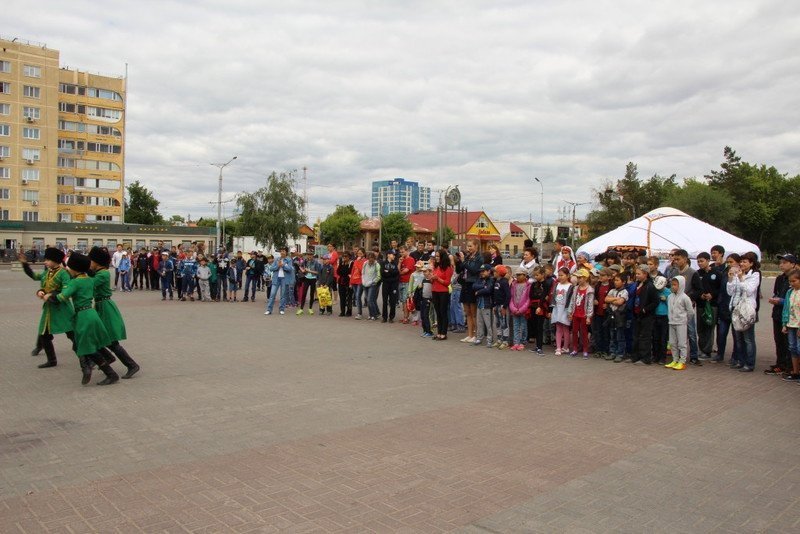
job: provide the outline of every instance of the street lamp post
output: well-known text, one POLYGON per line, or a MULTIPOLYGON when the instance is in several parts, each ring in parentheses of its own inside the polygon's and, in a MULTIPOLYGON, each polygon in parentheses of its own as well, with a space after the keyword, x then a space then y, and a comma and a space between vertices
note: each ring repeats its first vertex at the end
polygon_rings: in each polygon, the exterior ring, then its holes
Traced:
POLYGON ((544 198, 543 183, 538 177, 534 177, 534 180, 540 184, 541 190, 541 200, 540 223, 540 243, 544 243, 544 226, 543 228, 544 221, 543 214, 544 198))
POLYGON ((223 169, 232 162, 237 159, 238 156, 233 156, 229 161, 223 164, 215 163, 211 163, 211 165, 219 168, 218 187, 217 217, 216 228, 216 233, 217 249, 219 249, 221 242, 221 230, 222 208, 222 183, 223 169))

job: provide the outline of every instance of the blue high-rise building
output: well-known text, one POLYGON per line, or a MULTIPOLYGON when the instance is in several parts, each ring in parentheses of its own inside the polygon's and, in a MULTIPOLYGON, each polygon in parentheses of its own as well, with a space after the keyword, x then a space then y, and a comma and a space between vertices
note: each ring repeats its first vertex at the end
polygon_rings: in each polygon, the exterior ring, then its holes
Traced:
POLYGON ((430 187, 422 187, 416 182, 408 181, 403 178, 395 178, 390 180, 380 180, 372 182, 372 200, 371 211, 373 217, 399 212, 408 214, 417 212, 430 210, 430 187))

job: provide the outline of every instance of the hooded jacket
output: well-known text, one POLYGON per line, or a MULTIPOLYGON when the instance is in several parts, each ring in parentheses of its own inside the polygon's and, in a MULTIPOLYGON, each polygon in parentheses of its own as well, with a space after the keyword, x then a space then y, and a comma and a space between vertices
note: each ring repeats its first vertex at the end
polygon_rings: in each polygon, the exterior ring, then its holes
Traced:
POLYGON ((678 282, 678 292, 672 292, 668 298, 668 319, 670 325, 686 325, 692 319, 694 312, 691 299, 685 292, 686 281, 684 276, 679 275, 671 279, 678 282))

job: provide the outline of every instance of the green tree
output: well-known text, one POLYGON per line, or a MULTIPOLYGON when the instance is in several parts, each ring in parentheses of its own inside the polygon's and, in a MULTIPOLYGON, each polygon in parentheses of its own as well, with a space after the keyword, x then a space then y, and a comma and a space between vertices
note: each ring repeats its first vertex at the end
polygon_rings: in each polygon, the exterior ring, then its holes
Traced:
POLYGON ((695 178, 685 179, 683 186, 675 188, 666 199, 666 205, 680 210, 696 218, 728 231, 733 231, 737 216, 737 211, 733 197, 726 191, 716 190, 710 185, 695 178), (708 208, 713 205, 713 209, 708 208))
POLYGON ((196 220, 196 225, 199 227, 216 227, 216 219, 207 218, 201 217, 197 222, 196 220))
POLYGON ((382 217, 382 230, 381 249, 384 250, 388 249, 391 240, 397 240, 398 243, 403 244, 413 233, 413 224, 407 219, 405 214, 397 212, 382 217))
POLYGON ((179 215, 175 214, 177 215, 172 215, 167 221, 169 224, 174 225, 185 223, 185 219, 183 216, 179 215))
POLYGON ((550 243, 554 242, 553 234, 552 230, 550 226, 549 225, 546 229, 545 235, 543 241, 543 243, 550 243))
POLYGON ((329 214, 324 221, 320 222, 321 239, 322 243, 329 244, 333 244, 339 247, 350 247, 358 238, 360 234, 360 224, 364 217, 358 213, 353 205, 347 205, 343 206, 337 205, 333 213, 329 214))
POLYGON ((147 188, 141 185, 138 180, 127 186, 127 200, 125 200, 125 222, 135 224, 145 224, 150 225, 163 223, 163 219, 158 211, 158 207, 160 203, 147 188))
MULTIPOLYGON (((451 242, 457 236, 454 230, 448 226, 445 226, 443 230, 443 235, 442 244, 447 244, 451 242)), ((433 243, 440 244, 437 242, 439 235, 438 228, 433 235, 433 243)))
POLYGON ((287 238, 291 237, 295 239, 299 237, 299 228, 304 222, 302 213, 304 204, 303 199, 294 192, 294 180, 286 173, 280 173, 272 172, 267 180, 267 185, 252 193, 242 193, 237 198, 237 204, 241 213, 239 231, 244 235, 253 235, 256 241, 268 249, 287 245, 287 238))

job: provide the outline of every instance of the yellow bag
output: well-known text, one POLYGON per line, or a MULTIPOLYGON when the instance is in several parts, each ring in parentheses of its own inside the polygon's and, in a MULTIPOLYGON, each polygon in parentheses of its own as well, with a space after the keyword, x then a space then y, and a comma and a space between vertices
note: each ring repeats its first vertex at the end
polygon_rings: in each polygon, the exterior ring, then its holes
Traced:
POLYGON ((329 288, 321 286, 317 288, 316 292, 320 307, 328 307, 332 305, 332 298, 331 293, 329 288))

